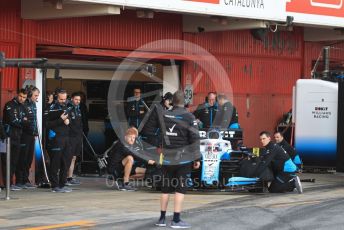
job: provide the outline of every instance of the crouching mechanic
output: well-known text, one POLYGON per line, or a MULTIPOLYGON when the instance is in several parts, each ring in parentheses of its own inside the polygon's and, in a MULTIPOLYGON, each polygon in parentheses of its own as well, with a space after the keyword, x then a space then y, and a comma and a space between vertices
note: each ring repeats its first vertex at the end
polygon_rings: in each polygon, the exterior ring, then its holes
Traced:
POLYGON ((164 110, 160 105, 156 105, 149 118, 146 124, 149 127, 144 127, 142 131, 144 136, 154 136, 154 133, 148 133, 159 128, 162 141, 161 140, 162 146, 155 146, 157 147, 161 147, 163 156, 162 165, 162 187, 161 189, 162 193, 160 202, 161 208, 161 214, 156 226, 166 226, 166 222, 165 217, 169 199, 169 193, 175 192, 174 203, 174 212, 173 219, 171 223, 171 228, 190 228, 190 225, 180 219, 180 214, 182 210, 182 205, 187 188, 186 181, 187 175, 191 173, 192 165, 196 170, 200 165, 200 150, 199 133, 196 118, 184 108, 184 95, 183 91, 177 91, 173 96, 173 104, 174 106, 172 110, 164 110))
POLYGON ((293 161, 296 166, 297 166, 299 170, 302 168, 302 162, 300 157, 296 152, 294 148, 285 140, 283 134, 280 132, 275 132, 274 134, 274 138, 277 144, 283 148, 288 154, 293 161))
POLYGON ((271 135, 268 131, 264 131, 260 133, 260 139, 261 143, 264 148, 261 155, 263 159, 266 159, 272 155, 271 166, 275 179, 272 181, 269 187, 269 192, 274 193, 292 192, 296 188, 299 194, 303 192, 301 183, 299 177, 294 174, 297 170, 297 166, 293 162, 290 157, 282 147, 275 143, 271 142, 271 135))
MULTIPOLYGON (((126 131, 124 139, 124 143, 118 141, 108 154, 109 159, 108 160, 108 169, 109 173, 113 174, 116 179, 119 173, 124 172, 123 179, 123 185, 117 184, 115 185, 119 190, 126 191, 135 191, 135 189, 129 182, 129 178, 144 178, 146 170, 145 168, 137 167, 134 164, 134 151, 137 151, 137 146, 135 146, 135 141, 138 135, 138 131, 135 127, 131 127, 126 131)), ((156 162, 152 160, 148 160, 148 164, 152 165, 156 162)))

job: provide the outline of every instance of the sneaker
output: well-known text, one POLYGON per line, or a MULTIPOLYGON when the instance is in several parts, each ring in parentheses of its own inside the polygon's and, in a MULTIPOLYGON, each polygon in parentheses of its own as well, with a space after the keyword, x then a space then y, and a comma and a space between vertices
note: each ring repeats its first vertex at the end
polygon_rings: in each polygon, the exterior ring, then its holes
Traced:
POLYGON ((29 183, 25 183, 25 187, 28 189, 33 189, 37 188, 37 186, 32 184, 28 182, 29 183))
POLYGON ((191 225, 181 220, 178 222, 174 222, 172 219, 171 224, 171 228, 180 229, 192 228, 191 227, 191 225))
POLYGON ((63 191, 66 193, 72 192, 72 189, 69 188, 65 186, 59 189, 65 190, 63 191))
POLYGON ((117 180, 113 181, 113 188, 116 190, 122 190, 123 189, 123 185, 118 181, 117 180))
POLYGON ((65 190, 61 188, 57 187, 53 188, 52 189, 51 191, 53 192, 60 193, 65 193, 65 190))
POLYGON ((122 191, 135 191, 136 189, 131 185, 129 184, 125 185, 125 184, 119 189, 122 191))
POLYGON ((295 185, 295 187, 298 193, 301 194, 303 193, 303 190, 301 182, 299 177, 297 176, 296 175, 294 179, 295 185))
POLYGON ((17 191, 22 190, 22 188, 18 186, 14 185, 11 185, 10 188, 11 191, 17 191))
POLYGON ((166 227, 166 223, 165 218, 161 219, 159 219, 159 220, 156 224, 155 222, 155 226, 164 227, 166 227))
POLYGON ((20 187, 22 189, 27 189, 27 186, 24 184, 17 183, 15 186, 20 187))
POLYGON ((70 178, 72 179, 67 179, 66 185, 68 186, 79 185, 82 183, 78 180, 74 178, 70 178))

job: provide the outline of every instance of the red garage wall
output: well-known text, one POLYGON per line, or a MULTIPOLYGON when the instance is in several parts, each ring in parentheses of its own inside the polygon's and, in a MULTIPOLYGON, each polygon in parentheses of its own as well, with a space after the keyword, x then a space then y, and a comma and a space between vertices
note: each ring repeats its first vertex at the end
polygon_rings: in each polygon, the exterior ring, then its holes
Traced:
MULTIPOLYGON (((249 146, 255 146, 259 145, 257 134, 261 131, 266 130, 273 131, 282 115, 291 108, 292 92, 292 87, 297 79, 301 76, 303 61, 303 30, 298 28, 292 32, 284 32, 270 33, 263 41, 255 40, 251 35, 249 31, 235 31, 195 34, 185 34, 184 39, 199 45, 205 48, 216 57, 225 69, 233 90, 233 101, 238 110, 240 123, 244 131, 244 136, 245 144, 249 146)), ((218 91, 210 81, 205 79, 209 77, 204 73, 205 80, 201 81, 194 90, 194 106, 202 102, 208 91, 218 91)), ((183 71, 183 76, 191 75, 194 80, 201 70, 196 68, 193 62, 187 62, 183 71)), ((220 83, 223 76, 215 76, 220 83)))
MULTIPOLYGON (((308 76, 311 69, 312 61, 318 57, 322 44, 303 42, 303 29, 297 28, 292 32, 283 32, 271 33, 261 41, 254 39, 248 30, 191 34, 182 32, 182 15, 163 13, 155 13, 154 19, 143 19, 137 18, 134 11, 122 10, 122 15, 34 21, 20 19, 20 0, 5 0, 0 2, 0 50, 5 51, 7 57, 36 57, 36 44, 124 50, 133 50, 149 42, 165 39, 182 39, 200 45, 213 54, 224 67, 227 76, 217 76, 215 80, 221 83, 225 77, 230 80, 234 96, 233 100, 239 112, 240 122, 245 131, 245 141, 247 145, 258 145, 257 138, 258 132, 264 129, 273 130, 282 114, 290 109, 292 87, 297 79, 303 76, 308 76)), ((1 106, 14 95, 17 88, 24 80, 34 78, 33 70, 22 70, 18 73, 18 69, 5 69, 3 73, 3 80, 1 86, 1 106)), ((194 105, 202 102, 207 92, 215 89, 205 74, 204 78, 194 89, 195 94, 194 105)), ((182 79, 185 83, 186 76, 191 76, 193 81, 198 73, 202 71, 191 62, 185 62, 182 71, 182 79)), ((183 53, 182 45, 174 41, 169 41, 162 44, 158 48, 160 52, 183 53)), ((343 59, 342 52, 335 56, 343 59)), ((226 84, 220 86, 226 89, 226 84)))
MULTIPOLYGON (((0 6, 0 51, 5 52, 6 57, 10 58, 19 57, 20 43, 21 39, 20 32, 21 22, 19 17, 20 15, 19 1, 13 1, 7 0, 5 1, 1 1, 0 6)), ((2 76, 1 89, 1 108, 3 107, 4 103, 12 97, 15 90, 16 90, 18 82, 17 80, 18 76, 18 71, 14 68, 6 69, 1 72, 2 76)), ((2 115, 2 109, 1 110, 2 115)))
MULTIPOLYGON (((165 39, 182 39, 182 19, 181 15, 162 13, 155 13, 153 19, 136 18, 136 11, 127 11, 122 11, 120 15, 78 18, 50 20, 38 21, 37 44, 43 44, 84 47, 112 49, 133 50, 141 46, 153 41, 165 39)), ((182 48, 179 44, 166 42, 155 48, 165 52, 182 52, 182 48)))

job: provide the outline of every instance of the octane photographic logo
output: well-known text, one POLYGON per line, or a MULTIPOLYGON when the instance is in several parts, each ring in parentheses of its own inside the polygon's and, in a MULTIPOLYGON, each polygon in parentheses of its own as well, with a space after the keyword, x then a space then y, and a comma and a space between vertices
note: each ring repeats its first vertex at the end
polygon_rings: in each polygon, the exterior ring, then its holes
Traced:
MULTIPOLYGON (((223 94, 234 104, 231 84, 227 73, 219 61, 205 49, 196 44, 186 41, 171 39, 164 39, 145 44, 134 51, 121 62, 118 69, 114 74, 109 88, 108 99, 108 111, 111 124, 118 138, 124 143, 124 134, 129 125, 126 111, 127 107, 123 101, 133 101, 133 86, 144 86, 136 83, 137 81, 146 82, 147 86, 156 83, 161 84, 165 90, 169 88, 172 94, 179 89, 186 90, 186 85, 203 93, 196 96, 199 102, 204 102, 207 91, 217 92, 223 94), (155 72, 153 63, 157 63, 157 60, 163 60, 162 64, 167 71, 160 70, 155 72), (186 62, 179 68, 186 68, 179 71, 176 60, 170 58, 178 57, 186 62), (150 53, 150 59, 145 59, 148 53, 150 53), (171 53, 180 53, 172 56, 171 53), (178 78, 180 83, 175 84, 178 78), (167 73, 164 77, 162 72, 167 73)), ((142 92, 141 97, 147 103, 149 110, 153 109, 155 105, 152 101, 156 103, 161 101, 162 97, 162 90, 149 89, 149 87, 140 87, 142 92)), ((133 155, 137 154, 146 160, 150 160, 154 155, 157 160, 160 154, 148 143, 146 143, 144 138, 139 138, 140 144, 143 148, 139 151, 133 151, 133 155)), ((177 133, 176 127, 170 127, 166 126, 166 134, 171 133, 177 133)), ((194 98, 193 103, 189 109, 193 111, 197 105, 194 98)), ((183 146, 186 150, 189 146, 183 146)), ((215 117, 216 122, 219 117, 215 117)), ((144 115, 148 116, 149 112, 144 115)))

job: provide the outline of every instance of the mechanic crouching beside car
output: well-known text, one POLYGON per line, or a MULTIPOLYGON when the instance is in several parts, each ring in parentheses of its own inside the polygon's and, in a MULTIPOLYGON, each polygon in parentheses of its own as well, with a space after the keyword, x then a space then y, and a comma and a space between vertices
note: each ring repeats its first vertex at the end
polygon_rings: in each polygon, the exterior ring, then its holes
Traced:
POLYGON ((293 162, 290 157, 282 147, 275 143, 271 142, 271 135, 268 131, 264 131, 259 134, 261 144, 264 148, 261 154, 262 160, 269 158, 272 158, 270 165, 272 169, 274 175, 274 179, 271 183, 269 187, 269 192, 274 193, 292 192, 296 188, 299 194, 303 192, 301 183, 299 177, 294 174, 297 170, 297 166, 293 162))

